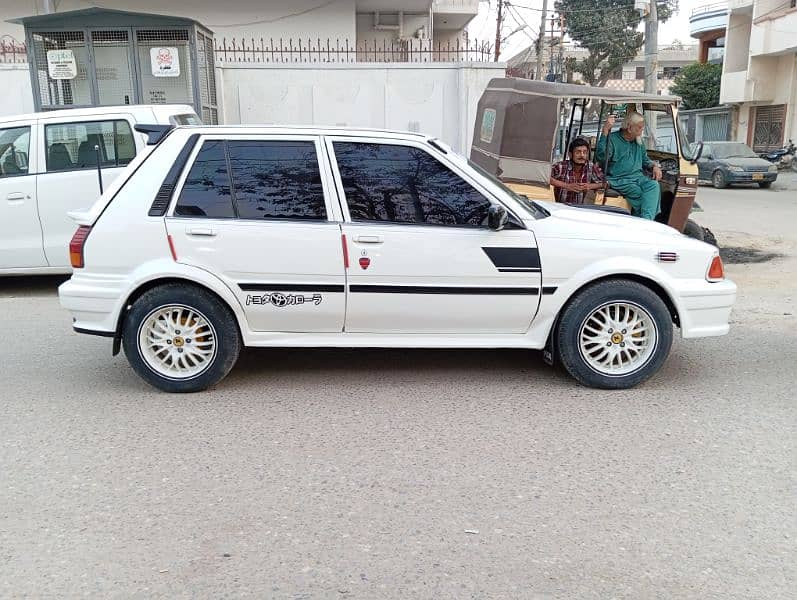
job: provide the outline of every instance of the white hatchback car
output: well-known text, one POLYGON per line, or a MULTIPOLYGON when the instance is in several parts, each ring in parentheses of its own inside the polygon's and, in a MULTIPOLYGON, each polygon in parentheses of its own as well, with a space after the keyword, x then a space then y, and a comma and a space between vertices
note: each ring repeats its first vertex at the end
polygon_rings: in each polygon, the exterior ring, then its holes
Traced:
POLYGON ((62 305, 71 312, 75 331, 114 338, 114 355, 122 345, 134 370, 152 385, 170 392, 199 391, 220 381, 234 365, 242 346, 332 347, 517 348, 544 349, 547 361, 557 357, 582 384, 605 388, 630 388, 656 373, 668 356, 676 323, 685 339, 726 334, 737 287, 725 277, 717 249, 655 222, 593 210, 533 202, 514 193, 436 140, 417 134, 359 130, 238 126, 234 127, 180 127, 152 136, 153 149, 142 154, 88 212, 82 215, 70 247, 74 275, 58 289, 62 305))
POLYGON ((135 125, 143 123, 176 124, 200 124, 192 107, 185 105, 126 105, 62 110, 0 118, 0 275, 67 273, 71 271, 67 246, 76 226, 67 213, 76 210, 87 210, 100 195, 98 166, 100 162, 103 185, 107 186, 146 145, 146 136, 134 132, 135 125))

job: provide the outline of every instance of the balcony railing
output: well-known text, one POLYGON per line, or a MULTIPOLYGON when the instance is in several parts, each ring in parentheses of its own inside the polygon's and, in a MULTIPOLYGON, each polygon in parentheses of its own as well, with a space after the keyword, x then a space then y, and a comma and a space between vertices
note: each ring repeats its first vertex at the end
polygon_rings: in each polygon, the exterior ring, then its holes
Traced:
POLYGON ((215 58, 221 63, 324 64, 347 63, 419 63, 442 62, 487 62, 493 59, 492 44, 477 41, 440 43, 427 40, 413 39, 405 41, 360 41, 353 43, 348 40, 294 39, 258 39, 240 40, 223 38, 216 41, 215 58))
POLYGON ((727 11, 728 7, 728 2, 717 2, 694 8, 690 14, 690 18, 699 15, 723 10, 727 11))

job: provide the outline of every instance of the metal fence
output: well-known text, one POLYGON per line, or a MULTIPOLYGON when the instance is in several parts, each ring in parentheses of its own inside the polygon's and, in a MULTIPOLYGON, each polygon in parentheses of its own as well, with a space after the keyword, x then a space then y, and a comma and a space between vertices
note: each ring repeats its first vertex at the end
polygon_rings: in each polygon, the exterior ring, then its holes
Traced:
POLYGON ((27 55, 27 48, 25 43, 14 40, 0 40, 0 63, 9 64, 24 64, 28 62, 27 55))
POLYGON ((418 39, 402 41, 360 41, 353 43, 348 40, 295 39, 241 40, 223 38, 216 41, 215 55, 218 62, 223 63, 412 63, 439 62, 488 62, 494 59, 491 44, 474 40, 466 42, 460 41, 441 43, 418 39))

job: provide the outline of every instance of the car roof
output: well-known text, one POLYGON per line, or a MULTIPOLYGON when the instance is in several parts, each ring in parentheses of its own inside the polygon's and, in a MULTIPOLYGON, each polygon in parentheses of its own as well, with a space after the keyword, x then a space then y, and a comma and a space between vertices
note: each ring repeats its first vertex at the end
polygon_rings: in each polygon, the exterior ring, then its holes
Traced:
POLYGON ((193 113, 195 109, 189 105, 180 104, 166 105, 162 104, 152 105, 135 104, 137 105, 129 105, 107 106, 65 109, 0 117, 0 124, 21 121, 56 119, 67 117, 81 117, 97 115, 125 113, 137 115, 141 114, 144 120, 152 118, 152 113, 161 114, 168 111, 172 114, 193 113))
POLYGON ((338 126, 285 125, 284 125, 235 124, 231 125, 182 125, 175 128, 181 130, 189 130, 194 133, 207 134, 241 133, 256 132, 286 134, 355 136, 360 137, 368 136, 389 138, 394 137, 400 137, 410 139, 435 139, 435 136, 416 132, 373 128, 348 127, 338 126))

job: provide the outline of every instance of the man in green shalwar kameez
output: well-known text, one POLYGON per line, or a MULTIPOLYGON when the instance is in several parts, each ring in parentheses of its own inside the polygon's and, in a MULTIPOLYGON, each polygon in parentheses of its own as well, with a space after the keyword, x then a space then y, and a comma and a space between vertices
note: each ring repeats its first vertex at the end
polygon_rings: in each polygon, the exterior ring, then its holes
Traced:
POLYGON ((596 147, 596 162, 603 167, 606 163, 606 148, 608 139, 609 153, 608 167, 606 174, 610 187, 624 196, 631 206, 633 215, 653 220, 660 211, 660 190, 658 182, 662 175, 660 167, 649 158, 641 137, 644 130, 644 117, 635 111, 629 111, 626 115, 620 130, 610 134, 615 121, 613 114, 608 118, 596 147), (646 176, 643 172, 643 167, 652 167, 653 180, 646 176))

